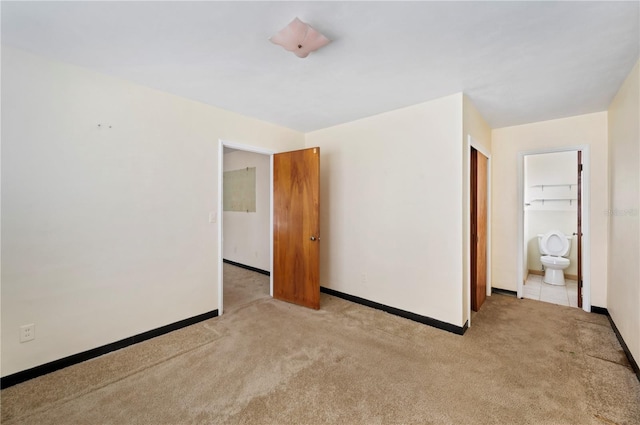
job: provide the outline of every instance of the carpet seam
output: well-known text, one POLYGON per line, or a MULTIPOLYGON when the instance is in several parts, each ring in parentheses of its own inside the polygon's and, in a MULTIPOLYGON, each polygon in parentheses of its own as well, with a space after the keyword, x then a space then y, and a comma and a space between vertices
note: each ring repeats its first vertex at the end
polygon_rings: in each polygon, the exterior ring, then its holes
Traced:
POLYGON ((220 337, 184 351, 178 353, 138 369, 133 370, 133 371, 118 378, 111 380, 99 385, 91 387, 85 391, 80 392, 56 401, 50 404, 45 405, 32 411, 25 415, 18 416, 14 418, 9 419, 5 424, 9 425, 18 420, 25 419, 40 413, 43 411, 62 406, 74 400, 126 379, 130 377, 169 361, 175 358, 191 352, 213 343, 225 336, 221 335, 220 337))
MULTIPOLYGON (((240 311, 247 307, 260 301, 264 300, 273 299, 269 297, 262 297, 239 305, 235 305, 231 308, 227 310, 226 309, 226 314, 235 313, 236 311, 240 311)), ((223 314, 225 314, 224 311, 223 314)))
POLYGON ((619 425, 619 423, 611 420, 599 414, 594 414, 594 417, 597 419, 612 425, 619 425))
POLYGON ((622 366, 628 369, 632 370, 632 368, 627 364, 619 363, 615 361, 599 357, 591 355, 587 353, 584 354, 592 358, 600 360, 609 362, 617 365, 622 366))
POLYGON ((591 324, 599 326, 606 327, 610 328, 610 324, 608 322, 603 324, 585 320, 578 318, 574 319, 579 322, 591 324))

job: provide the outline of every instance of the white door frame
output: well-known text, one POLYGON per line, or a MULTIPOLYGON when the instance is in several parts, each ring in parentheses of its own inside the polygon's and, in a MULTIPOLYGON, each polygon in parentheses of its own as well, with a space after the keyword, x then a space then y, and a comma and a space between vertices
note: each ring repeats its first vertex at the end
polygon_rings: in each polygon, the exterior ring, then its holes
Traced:
MULTIPOLYGON (((223 198, 224 148, 226 147, 270 156, 270 226, 269 237, 270 245, 269 249, 270 263, 270 270, 273 271, 273 156, 275 152, 272 150, 219 139, 218 142, 218 197, 217 201, 218 208, 217 212, 218 222, 218 227, 217 229, 218 237, 217 243, 218 247, 218 315, 223 315, 223 217, 223 198)), ((273 296, 273 274, 270 272, 270 295, 273 296)))
POLYGON ((487 242, 486 252, 487 258, 486 264, 487 268, 486 273, 486 295, 490 297, 492 292, 491 277, 491 154, 470 135, 467 135, 467 162, 466 166, 468 176, 465 196, 466 210, 468 213, 465 218, 466 225, 467 265, 466 263, 467 275, 466 281, 467 301, 466 307, 469 327, 471 326, 471 244, 470 207, 471 185, 471 148, 475 149, 482 154, 488 159, 487 164, 487 242))
POLYGON ((591 312, 591 285, 590 236, 591 232, 590 219, 590 149, 589 145, 580 145, 576 146, 530 150, 518 152, 518 194, 517 199, 518 205, 517 209, 518 213, 518 227, 517 242, 518 246, 517 269, 517 298, 523 298, 524 275, 524 185, 524 156, 560 152, 582 151, 583 174, 582 183, 582 273, 583 282, 582 295, 582 309, 587 312, 591 312))

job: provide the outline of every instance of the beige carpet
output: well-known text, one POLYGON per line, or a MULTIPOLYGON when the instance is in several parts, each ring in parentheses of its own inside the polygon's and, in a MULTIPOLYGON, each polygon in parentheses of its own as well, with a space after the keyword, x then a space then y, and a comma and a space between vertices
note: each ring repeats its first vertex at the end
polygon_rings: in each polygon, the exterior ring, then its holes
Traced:
POLYGON ((631 370, 606 317, 571 308, 494 294, 473 318, 473 326, 462 337, 323 294, 320 311, 313 311, 268 298, 268 277, 225 264, 225 315, 18 385, 2 391, 2 424, 325 424, 640 424, 640 384, 631 370))

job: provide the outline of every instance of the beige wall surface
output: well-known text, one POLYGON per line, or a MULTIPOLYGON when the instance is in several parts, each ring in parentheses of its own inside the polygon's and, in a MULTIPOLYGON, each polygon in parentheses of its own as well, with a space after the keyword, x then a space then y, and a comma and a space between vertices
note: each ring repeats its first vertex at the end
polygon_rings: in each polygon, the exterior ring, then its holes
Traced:
POLYGON ((479 149, 488 154, 491 154, 492 142, 492 129, 486 122, 469 97, 465 95, 463 98, 463 132, 464 142, 466 143, 467 134, 471 136, 479 149))
POLYGON ((119 340, 218 308, 217 289, 217 225, 209 222, 209 211, 217 212, 218 138, 280 151, 304 148, 304 134, 65 64, 50 61, 15 49, 2 48, 2 372, 3 376, 119 340), (35 340, 19 344, 18 326, 35 323, 35 340))
POLYGON ((256 212, 223 211, 223 258, 232 261, 267 271, 271 271, 270 256, 270 156, 246 151, 234 151, 224 155, 224 162, 223 166, 224 172, 252 167, 256 167, 256 212))
POLYGON ((591 246, 584 249, 590 249, 591 259, 590 271, 591 277, 591 302, 592 306, 607 307, 607 223, 608 193, 607 176, 608 172, 607 157, 607 112, 601 112, 566 118, 492 130, 492 283, 494 287, 515 291, 517 287, 518 243, 518 215, 522 207, 517 204, 518 180, 517 176, 519 152, 562 148, 586 145, 590 146, 590 163, 584 163, 585 167, 590 167, 590 192, 591 206, 584 206, 589 209, 591 220, 591 246))
POLYGON ((462 327, 462 202, 462 94, 457 94, 422 104, 382 114, 306 134, 306 147, 319 146, 322 154, 321 167, 321 285, 346 293, 456 325, 462 327))
POLYGON ((640 362, 640 256, 640 133, 639 129, 640 115, 639 99, 640 95, 640 66, 637 62, 611 104, 609 111, 610 206, 608 211, 609 225, 609 268, 608 309, 610 314, 636 361, 640 362))

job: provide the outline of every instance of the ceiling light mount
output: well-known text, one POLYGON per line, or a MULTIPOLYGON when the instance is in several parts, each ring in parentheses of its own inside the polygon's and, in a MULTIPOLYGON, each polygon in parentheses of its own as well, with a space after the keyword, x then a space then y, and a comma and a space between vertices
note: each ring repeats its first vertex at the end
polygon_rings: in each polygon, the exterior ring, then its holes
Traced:
POLYGON ((297 56, 301 58, 305 58, 312 52, 328 44, 330 40, 322 34, 296 17, 285 27, 269 39, 273 43, 281 46, 287 50, 292 52, 297 56))

